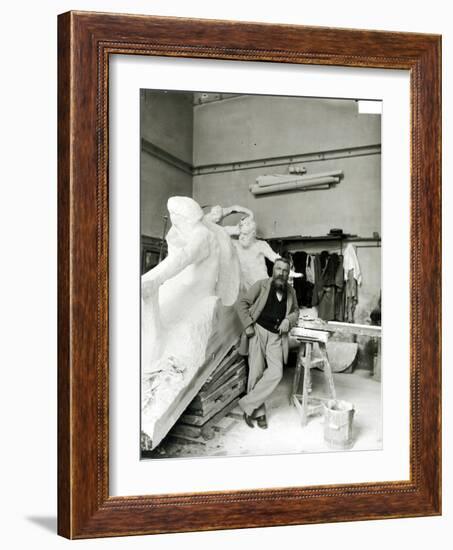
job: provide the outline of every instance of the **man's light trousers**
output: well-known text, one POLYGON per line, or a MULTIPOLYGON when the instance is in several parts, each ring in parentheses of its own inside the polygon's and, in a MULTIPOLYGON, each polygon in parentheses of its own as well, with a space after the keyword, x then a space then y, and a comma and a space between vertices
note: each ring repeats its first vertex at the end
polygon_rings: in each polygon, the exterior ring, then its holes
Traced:
POLYGON ((261 416, 265 414, 265 409, 264 402, 272 393, 278 385, 282 377, 283 371, 283 357, 281 335, 268 331, 256 323, 254 326, 255 334, 249 340, 249 372, 247 388, 247 394, 239 400, 239 406, 247 415, 257 417, 261 416))

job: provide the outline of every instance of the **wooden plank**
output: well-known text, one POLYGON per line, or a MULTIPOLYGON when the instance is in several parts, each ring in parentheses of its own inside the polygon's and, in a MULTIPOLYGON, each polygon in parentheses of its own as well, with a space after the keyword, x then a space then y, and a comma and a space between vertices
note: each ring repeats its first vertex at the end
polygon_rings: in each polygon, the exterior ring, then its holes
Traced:
POLYGON ((229 368, 238 360, 243 359, 238 353, 237 347, 233 347, 224 358, 217 368, 211 374, 201 388, 200 391, 203 391, 218 379, 222 375, 225 370, 229 368))
POLYGON ((208 385, 207 385, 200 391, 198 395, 204 396, 209 394, 216 389, 237 372, 240 368, 245 367, 245 362, 243 361, 231 364, 219 377, 208 385))
POLYGON ((381 338, 381 326, 369 325, 358 324, 352 323, 347 323, 335 321, 329 321, 328 326, 336 332, 349 333, 360 335, 364 335, 372 337, 381 338))
POLYGON ((299 318, 298 326, 293 329, 297 334, 297 330, 304 329, 316 331, 341 332, 351 334, 366 335, 374 337, 381 337, 381 326, 334 321, 310 320, 304 320, 303 318, 299 318))
POLYGON ((235 374, 236 374, 238 370, 243 368, 245 372, 246 365, 243 359, 229 366, 222 374, 209 384, 205 385, 205 387, 200 390, 198 396, 203 397, 211 393, 227 380, 235 374))
POLYGON ((210 392, 208 393, 199 393, 192 402, 190 406, 197 408, 198 405, 202 405, 214 401, 239 380, 246 377, 245 365, 244 365, 232 373, 230 372, 228 377, 219 385, 210 392))
POLYGON ((221 422, 225 420, 227 414, 236 407, 239 397, 236 397, 227 405, 223 409, 213 416, 201 426, 195 426, 180 422, 175 425, 169 433, 168 437, 177 438, 184 442, 191 443, 200 443, 205 440, 209 440, 215 438, 216 432, 225 433, 231 429, 236 422, 234 419, 229 418, 230 423, 221 422))
POLYGON ((291 331, 291 336, 299 341, 314 342, 319 342, 323 343, 327 342, 329 336, 329 332, 325 330, 318 329, 310 329, 303 327, 294 327, 291 331))
POLYGON ((239 397, 236 397, 221 410, 209 419, 202 425, 193 425, 181 421, 177 422, 168 435, 177 436, 177 435, 186 436, 193 438, 202 437, 206 437, 207 432, 211 427, 215 429, 217 427, 217 431, 223 430, 222 433, 226 433, 230 428, 230 423, 233 424, 237 421, 231 417, 226 420, 226 415, 236 407, 239 397))
POLYGON ((236 406, 238 401, 239 401, 239 397, 236 396, 233 400, 228 403, 225 407, 211 417, 202 427, 203 433, 212 426, 216 425, 219 422, 236 406))
POLYGON ((222 408, 222 402, 219 402, 216 407, 204 416, 201 414, 195 414, 192 412, 187 412, 181 416, 180 421, 192 425, 201 426, 214 417, 217 413, 221 412, 223 408, 227 408, 229 404, 233 403, 233 402, 237 403, 240 392, 236 395, 230 396, 230 398, 222 408))
POLYGON ((222 373, 224 369, 229 367, 236 359, 238 357, 238 349, 236 346, 232 346, 219 364, 216 368, 211 374, 208 378, 205 383, 206 385, 214 380, 222 373))
POLYGON ((226 381, 209 396, 205 399, 198 398, 194 399, 188 407, 187 410, 199 410, 203 412, 206 408, 209 408, 212 404, 218 400, 223 400, 223 396, 227 394, 235 387, 236 387, 241 380, 246 378, 245 374, 240 372, 232 377, 226 381))
POLYGON ((217 408, 217 404, 229 402, 230 398, 236 395, 245 389, 246 383, 245 377, 242 377, 227 382, 222 390, 216 398, 205 402, 198 403, 192 407, 190 404, 186 411, 200 414, 201 416, 205 416, 214 409, 217 408))
POLYGON ((211 414, 213 410, 218 411, 216 410, 221 410, 222 406, 229 402, 235 397, 242 394, 246 388, 246 379, 242 379, 238 381, 237 385, 233 386, 228 392, 222 395, 222 398, 219 398, 209 406, 205 407, 205 414, 211 414))
POLYGON ((201 436, 201 427, 191 426, 186 424, 182 423, 176 423, 170 431, 168 435, 179 435, 192 437, 196 438, 201 436))

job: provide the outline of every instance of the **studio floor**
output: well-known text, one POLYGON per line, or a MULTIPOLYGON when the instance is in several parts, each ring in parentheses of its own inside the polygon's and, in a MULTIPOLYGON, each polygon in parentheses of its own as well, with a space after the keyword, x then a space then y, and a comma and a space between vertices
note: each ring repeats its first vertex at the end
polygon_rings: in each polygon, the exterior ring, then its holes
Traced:
MULTIPOLYGON (((267 403, 268 429, 262 429, 256 426, 253 429, 247 426, 241 417, 241 411, 237 406, 225 420, 225 429, 216 433, 213 439, 198 443, 185 443, 178 439, 166 437, 153 454, 153 458, 165 458, 205 456, 235 456, 281 454, 312 452, 339 452, 331 450, 324 440, 324 424, 322 415, 314 415, 309 417, 307 425, 302 428, 300 414, 296 408, 290 401, 290 395, 294 373, 294 367, 286 367, 283 378, 278 387, 267 403)), ((333 373, 337 398, 353 403, 355 410, 353 421, 353 446, 351 450, 376 450, 382 447, 381 383, 372 378, 369 371, 358 369, 351 373, 333 373)), ((317 369, 312 369, 312 397, 325 396, 324 374, 317 369)))

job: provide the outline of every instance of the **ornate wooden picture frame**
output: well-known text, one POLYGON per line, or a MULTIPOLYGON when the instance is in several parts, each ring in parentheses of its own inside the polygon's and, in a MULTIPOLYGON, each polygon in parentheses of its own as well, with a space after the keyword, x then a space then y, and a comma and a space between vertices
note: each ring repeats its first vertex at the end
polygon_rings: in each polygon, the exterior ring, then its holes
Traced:
POLYGON ((81 538, 252 527, 434 515, 441 514, 441 81, 441 38, 436 35, 325 28, 80 12, 70 12, 59 16, 58 191, 59 272, 58 279, 59 306, 58 381, 58 533, 69 538, 81 538), (109 218, 108 140, 109 59, 111 55, 165 56, 333 66, 402 69, 410 71, 411 120, 410 281, 410 480, 322 486, 116 497, 109 494, 109 218))

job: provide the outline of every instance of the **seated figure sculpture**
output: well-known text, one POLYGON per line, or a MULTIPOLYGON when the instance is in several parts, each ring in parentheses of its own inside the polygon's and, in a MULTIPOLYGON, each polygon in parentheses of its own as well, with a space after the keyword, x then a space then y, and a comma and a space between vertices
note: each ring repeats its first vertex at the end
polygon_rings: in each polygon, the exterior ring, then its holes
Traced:
MULTIPOLYGON (((257 239, 256 234, 256 223, 253 217, 245 217, 239 224, 240 233, 238 239, 233 241, 238 255, 241 273, 241 289, 244 291, 248 290, 254 283, 260 280, 268 278, 268 274, 265 259, 266 258, 273 263, 280 257, 265 240, 257 239)), ((290 278, 294 278, 301 277, 301 274, 291 270, 290 274, 290 278)))
POLYGON ((148 439, 147 450, 155 448, 173 425, 228 350, 237 340, 241 330, 233 305, 236 301, 239 289, 239 263, 230 238, 219 226, 204 218, 201 208, 193 199, 186 197, 171 197, 167 204, 172 226, 167 235, 168 255, 160 264, 142 276, 142 430, 148 439))

